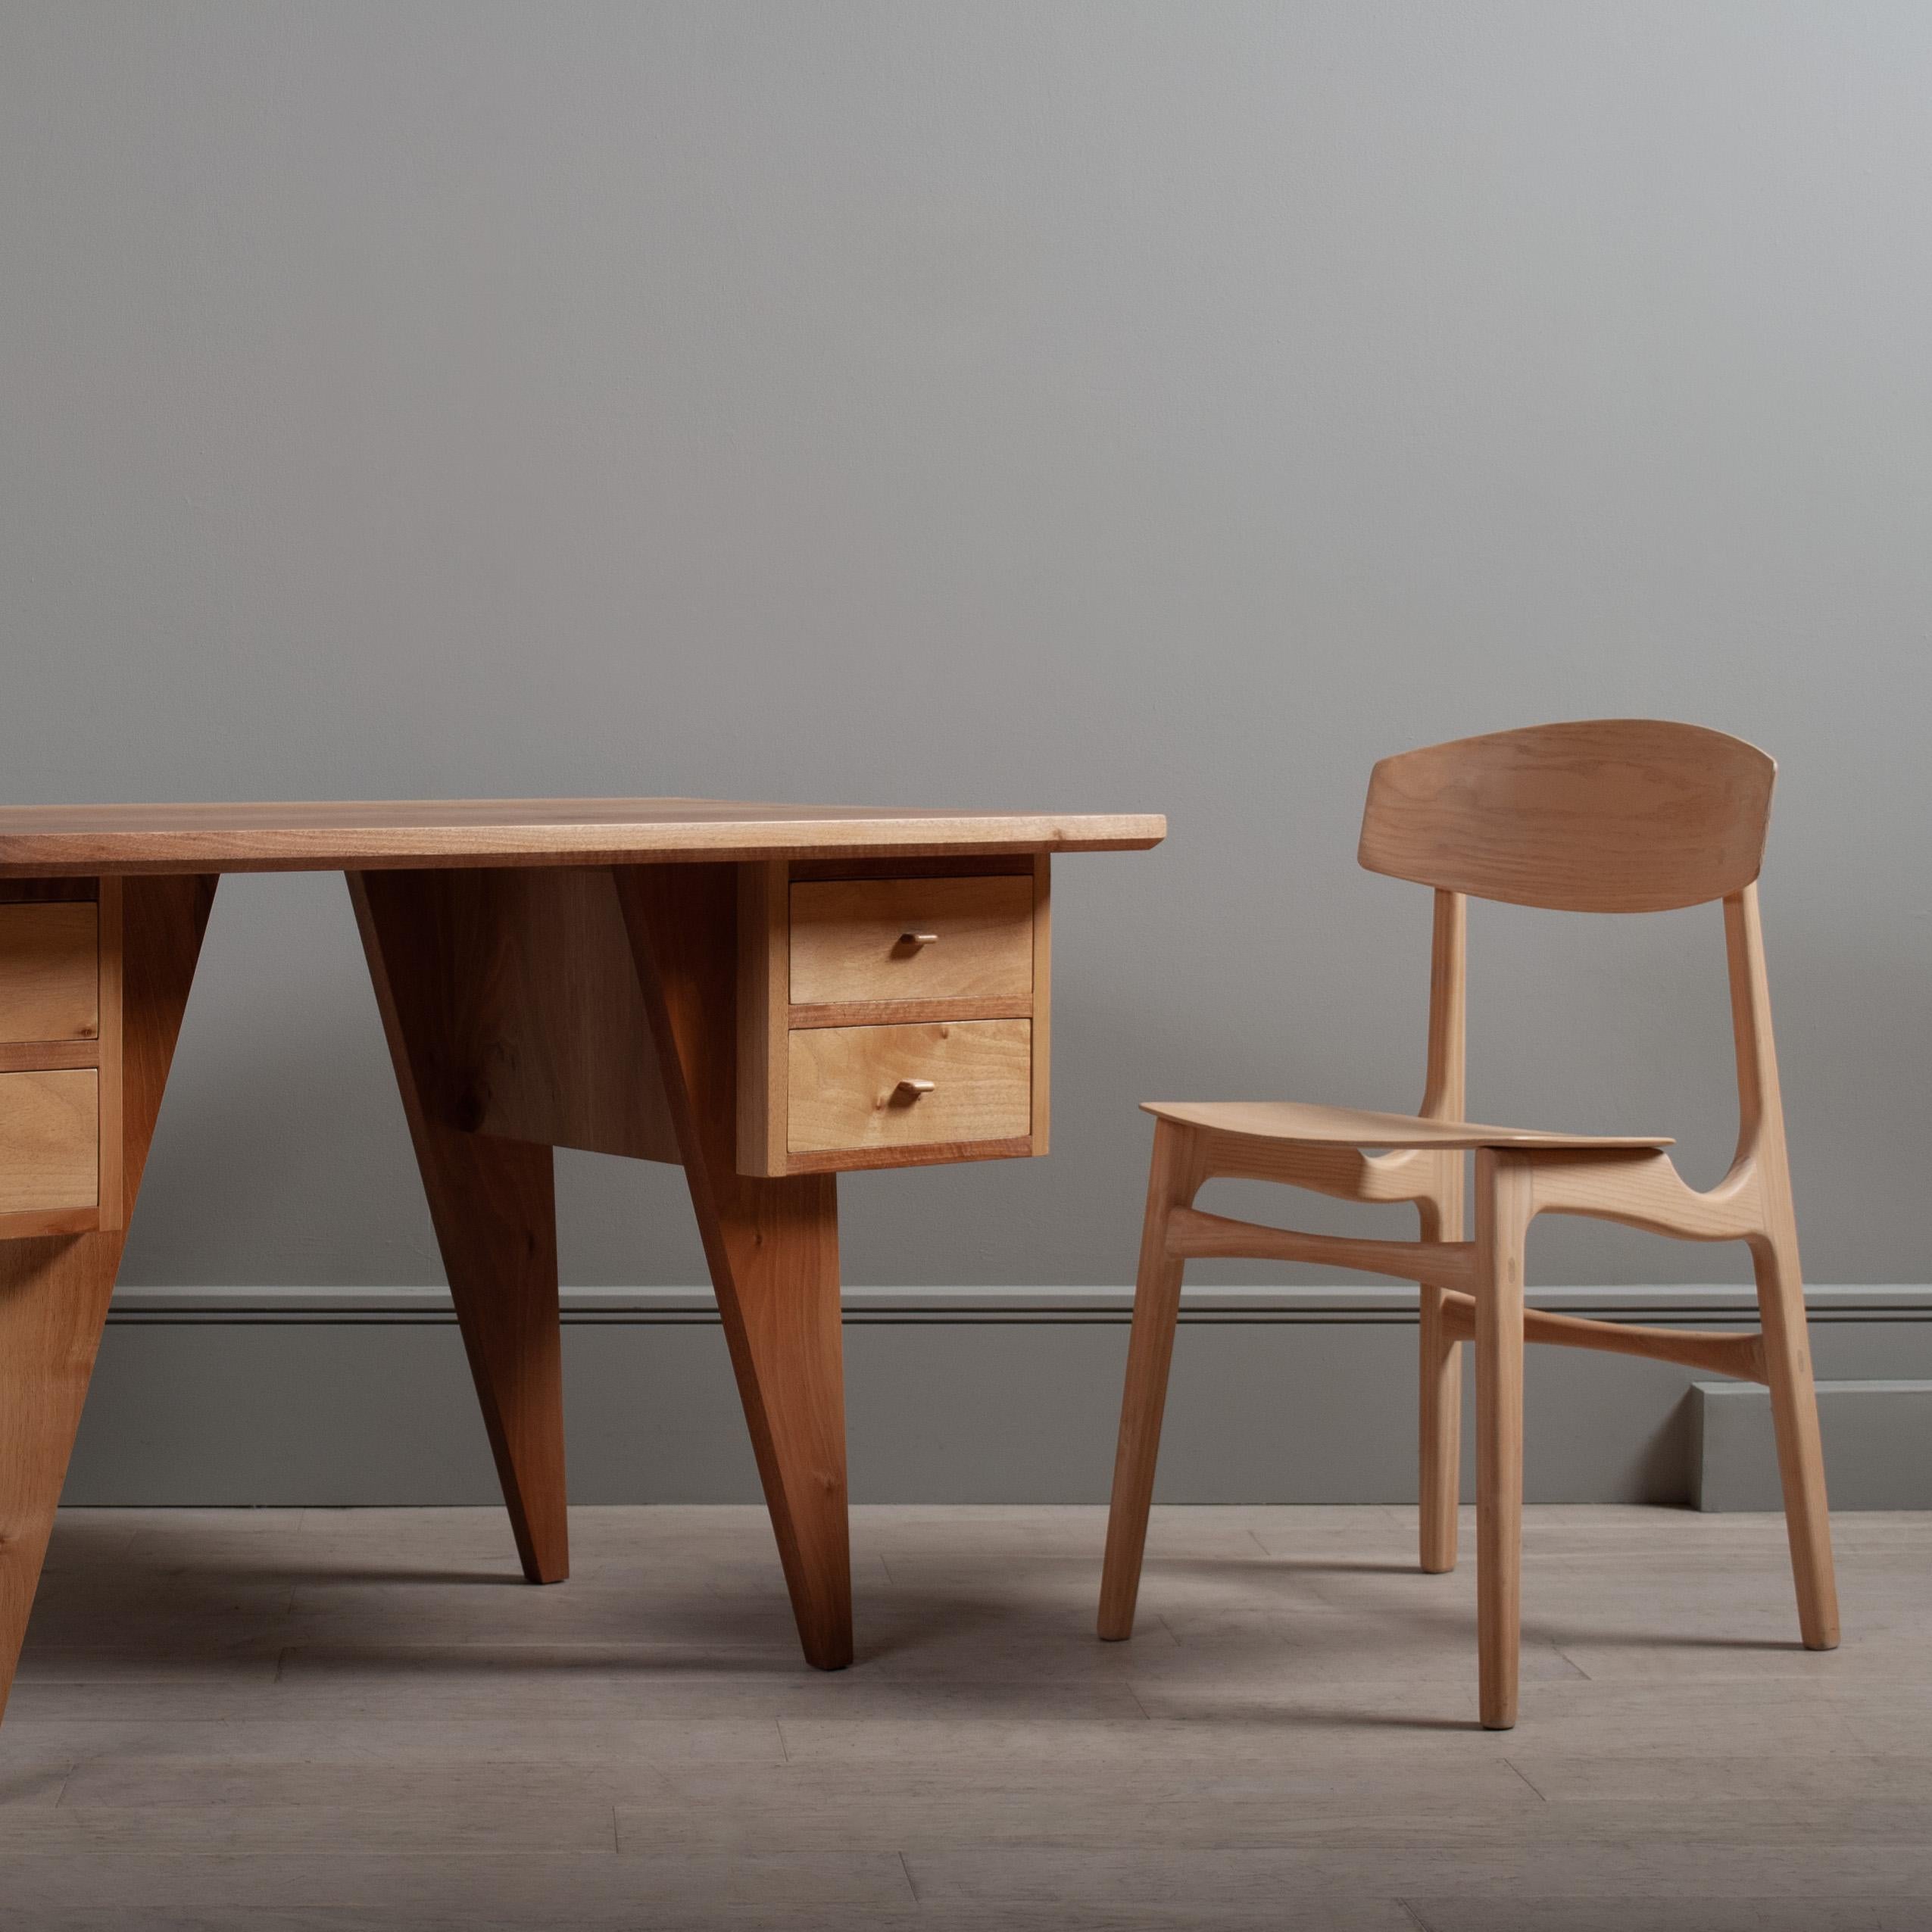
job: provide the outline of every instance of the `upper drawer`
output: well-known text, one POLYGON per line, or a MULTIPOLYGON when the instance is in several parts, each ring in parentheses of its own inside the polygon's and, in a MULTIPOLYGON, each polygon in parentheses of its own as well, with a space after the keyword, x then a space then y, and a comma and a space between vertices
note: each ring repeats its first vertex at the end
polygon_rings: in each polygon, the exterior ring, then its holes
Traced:
POLYGON ((0 1043, 41 1042, 93 1038, 98 1032, 98 908, 92 902, 0 904, 0 1043))
POLYGON ((791 887, 790 1000, 797 1005, 887 1000, 1028 999, 1032 987, 1034 883, 1028 875, 806 882, 791 887))

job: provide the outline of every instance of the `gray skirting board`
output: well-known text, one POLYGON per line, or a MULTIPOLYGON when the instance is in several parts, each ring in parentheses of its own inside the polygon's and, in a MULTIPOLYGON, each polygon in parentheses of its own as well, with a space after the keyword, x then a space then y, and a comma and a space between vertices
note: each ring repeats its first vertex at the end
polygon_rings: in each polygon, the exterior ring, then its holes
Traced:
MULTIPOLYGON (((64 1494, 70 1505, 467 1504, 497 1500, 492 1466, 447 1297, 435 1292, 128 1290, 117 1296, 64 1494)), ((1108 1490, 1131 1296, 1123 1290, 851 1291, 846 1330, 852 1496, 857 1502, 1104 1502, 1108 1490)), ((1158 1496, 1174 1503, 1410 1502, 1415 1487, 1413 1291, 1350 1288, 1192 1293, 1178 1344, 1158 1496)), ((758 1485, 714 1309, 706 1291, 578 1291, 564 1299, 570 1495, 579 1503, 755 1501, 758 1485)), ((1634 1359, 1539 1347, 1528 1358, 1527 1487, 1532 1501, 1655 1501, 1727 1509, 1775 1506, 1765 1392, 1634 1359)), ((1837 1508, 1932 1507, 1932 1287, 1814 1289, 1812 1318, 1832 1499, 1837 1508)), ((1748 1290, 1544 1291, 1539 1304, 1610 1319, 1715 1326, 1750 1325, 1748 1290)))

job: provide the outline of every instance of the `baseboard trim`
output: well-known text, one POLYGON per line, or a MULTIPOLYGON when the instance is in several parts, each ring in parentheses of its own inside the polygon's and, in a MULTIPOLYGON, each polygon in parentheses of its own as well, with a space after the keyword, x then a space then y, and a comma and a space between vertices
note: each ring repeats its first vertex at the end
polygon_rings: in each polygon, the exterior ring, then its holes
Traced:
MULTIPOLYGON (((126 1289, 116 1296, 65 1493, 70 1504, 173 1505, 489 1503, 497 1492, 448 1294, 439 1291, 238 1287, 126 1289)), ((845 1331, 852 1495, 860 1502, 1103 1502, 1108 1492, 1132 1297, 1125 1288, 849 1290, 845 1331)), ((1415 1290, 1350 1287, 1195 1290, 1184 1300, 1157 1495, 1174 1503, 1406 1503, 1415 1497, 1415 1290)), ((563 1297, 570 1494, 579 1503, 752 1501, 760 1494, 714 1302, 708 1290, 578 1288, 563 1297)), ((1536 1501, 1692 1503, 1703 1482, 1688 1369, 1625 1357, 1545 1348, 1531 1351, 1528 1387, 1528 1494, 1536 1501)), ((1852 1286, 1811 1291, 1814 1355, 1824 1378, 1932 1377, 1932 1286, 1852 1286)), ((1748 1287, 1693 1287, 1541 1291, 1541 1305, 1614 1320, 1739 1326, 1754 1319, 1748 1287)))
MULTIPOLYGON (((421 1287, 338 1288, 239 1287, 138 1287, 118 1290, 111 1306, 110 1322, 454 1322, 448 1291, 421 1287)), ((1129 1287, 997 1288, 847 1288, 844 1297, 846 1324, 978 1322, 1125 1324, 1131 1319, 1134 1293, 1129 1287)), ((1344 1285, 1185 1291, 1180 1319, 1191 1323, 1416 1323, 1416 1294, 1413 1287, 1344 1285)), ((1634 1287, 1583 1287, 1531 1291, 1531 1305, 1583 1317, 1634 1322, 1755 1322, 1756 1295, 1749 1285, 1696 1284, 1634 1287)), ((716 1300, 708 1287, 658 1288, 566 1287, 560 1297, 566 1323, 716 1323, 716 1300)), ((1806 1302, 1812 1322, 1932 1320, 1932 1285, 1857 1285, 1809 1287, 1806 1302)))

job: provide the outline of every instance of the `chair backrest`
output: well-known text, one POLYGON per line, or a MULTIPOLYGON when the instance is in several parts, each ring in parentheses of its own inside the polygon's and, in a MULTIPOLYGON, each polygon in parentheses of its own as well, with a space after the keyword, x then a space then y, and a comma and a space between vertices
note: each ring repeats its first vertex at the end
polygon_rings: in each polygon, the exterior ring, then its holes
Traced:
POLYGON ((1728 897, 1753 883, 1760 872, 1776 764, 1765 753, 1738 738, 1701 727, 1659 720, 1612 719, 1556 723, 1455 741, 1382 759, 1372 773, 1358 855, 1363 867, 1449 891, 1548 909, 1615 913, 1662 910, 1728 897))

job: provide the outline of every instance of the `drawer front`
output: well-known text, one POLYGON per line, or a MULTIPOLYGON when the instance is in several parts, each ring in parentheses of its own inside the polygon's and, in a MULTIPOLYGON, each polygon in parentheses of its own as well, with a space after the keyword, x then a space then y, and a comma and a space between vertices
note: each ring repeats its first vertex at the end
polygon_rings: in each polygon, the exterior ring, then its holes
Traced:
POLYGON ((1032 991, 1034 883, 1028 875, 877 879, 794 884, 790 889, 790 1000, 796 1004, 951 998, 1027 1001, 1032 991))
POLYGON ((1032 1024, 1027 1020, 984 1020, 799 1030, 788 1037, 789 1148, 795 1154, 1022 1138, 1029 1133, 1032 1110, 1032 1024))
POLYGON ((0 1214, 92 1207, 98 1197, 98 1072, 89 1069, 0 1073, 0 1214))
POLYGON ((0 904, 0 1043, 64 1041, 94 1038, 98 1032, 98 908, 93 903, 63 902, 0 904))

